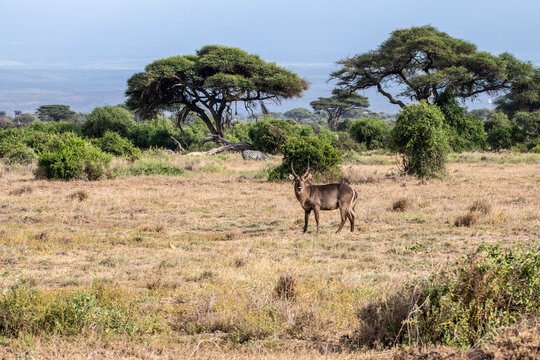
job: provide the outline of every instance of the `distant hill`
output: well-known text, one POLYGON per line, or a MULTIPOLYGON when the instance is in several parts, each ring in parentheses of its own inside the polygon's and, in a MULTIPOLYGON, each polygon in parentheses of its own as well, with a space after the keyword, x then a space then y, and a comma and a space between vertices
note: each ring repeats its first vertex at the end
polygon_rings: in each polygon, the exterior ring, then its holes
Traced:
MULTIPOLYGON (((98 106, 119 104, 125 101, 124 93, 127 79, 138 70, 46 70, 24 69, 0 69, 0 111, 7 111, 9 115, 13 115, 13 110, 21 110, 33 114, 38 106, 48 104, 62 104, 69 105, 73 111, 88 113, 98 106)), ((281 64, 285 67, 297 73, 310 83, 310 89, 304 93, 303 98, 284 101, 280 104, 268 104, 268 109, 273 112, 284 112, 292 108, 301 107, 310 108, 308 103, 320 97, 329 96, 334 86, 327 82, 330 74, 335 68, 333 64, 281 64)), ((389 103, 385 97, 377 93, 375 89, 370 89, 359 93, 368 97, 371 105, 369 109, 376 112, 385 112, 391 114, 399 111, 399 107, 389 103)), ((468 103, 470 108, 487 108, 487 96, 482 96, 474 103, 468 103)), ((242 110, 243 106, 238 106, 238 111, 242 110)))

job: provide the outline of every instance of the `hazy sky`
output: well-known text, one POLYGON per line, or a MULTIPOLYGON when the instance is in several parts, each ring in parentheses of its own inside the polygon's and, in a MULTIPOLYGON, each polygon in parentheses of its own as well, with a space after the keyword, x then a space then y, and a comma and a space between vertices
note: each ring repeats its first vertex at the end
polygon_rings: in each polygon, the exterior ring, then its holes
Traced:
POLYGON ((339 59, 376 48, 394 29, 430 24, 454 37, 465 39, 477 45, 480 49, 496 54, 506 51, 540 66, 540 20, 540 1, 463 0, 443 1, 414 0, 406 1, 388 0, 360 1, 330 0, 272 1, 243 0, 177 1, 167 0, 0 0, 0 70, 35 69, 133 69, 134 73, 155 59, 191 53, 207 44, 217 44, 238 47, 301 73, 303 67, 308 72, 319 67, 326 69, 318 76, 325 77, 329 66, 339 59))
POLYGON ((444 1, 412 0, 342 1, 222 0, 199 1, 147 0, 0 0, 0 17, 3 29, 0 35, 0 66, 51 67, 87 67, 138 68, 155 59, 180 54, 190 53, 206 44, 218 44, 239 47, 251 53, 259 54, 263 59, 286 63, 312 64, 334 62, 344 57, 372 49, 386 39, 391 31, 398 28, 430 24, 453 36, 473 42, 481 49, 497 54, 507 50, 521 59, 540 63, 540 51, 538 37, 540 33, 540 0, 519 1, 484 1, 464 0, 444 1))

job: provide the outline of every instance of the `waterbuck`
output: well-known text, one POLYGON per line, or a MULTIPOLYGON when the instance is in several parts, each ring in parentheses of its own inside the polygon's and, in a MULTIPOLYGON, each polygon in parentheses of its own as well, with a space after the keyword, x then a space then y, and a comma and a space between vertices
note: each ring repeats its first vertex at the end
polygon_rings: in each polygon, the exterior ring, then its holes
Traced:
POLYGON ((348 218, 351 225, 351 232, 354 232, 354 221, 355 217, 354 210, 358 196, 357 192, 350 186, 344 183, 336 183, 321 185, 312 185, 306 182, 313 176, 309 172, 309 163, 306 171, 302 176, 298 176, 294 170, 293 163, 291 160, 291 168, 292 174, 289 175, 290 179, 294 181, 294 189, 296 197, 305 211, 305 223, 303 231, 307 232, 309 218, 311 211, 314 210, 317 227, 317 234, 319 231, 319 218, 320 210, 331 210, 340 209, 341 223, 336 233, 340 232, 348 218))

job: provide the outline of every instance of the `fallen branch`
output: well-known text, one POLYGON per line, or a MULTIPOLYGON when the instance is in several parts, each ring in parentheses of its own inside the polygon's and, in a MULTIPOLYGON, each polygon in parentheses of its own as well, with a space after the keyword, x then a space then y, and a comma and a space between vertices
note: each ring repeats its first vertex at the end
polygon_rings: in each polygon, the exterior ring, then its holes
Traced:
POLYGON ((186 151, 185 150, 182 146, 180 142, 172 136, 169 137, 177 144, 177 145, 180 152, 186 151))
POLYGON ((234 143, 221 137, 218 135, 210 135, 199 142, 199 146, 211 141, 215 142, 219 144, 224 144, 225 146, 220 147, 211 149, 207 151, 199 152, 192 152, 186 155, 193 156, 212 155, 226 151, 232 151, 255 150, 252 144, 245 142, 234 143))

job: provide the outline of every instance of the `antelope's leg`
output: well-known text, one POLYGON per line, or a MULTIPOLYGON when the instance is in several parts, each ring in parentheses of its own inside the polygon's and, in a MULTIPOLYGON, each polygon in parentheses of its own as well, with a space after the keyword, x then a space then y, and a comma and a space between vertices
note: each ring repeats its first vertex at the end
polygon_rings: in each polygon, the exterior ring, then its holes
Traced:
POLYGON ((354 232, 354 225, 355 215, 351 212, 353 211, 347 211, 347 216, 350 222, 351 226, 351 232, 354 232))
POLYGON ((305 224, 303 232, 305 233, 307 230, 308 226, 309 218, 311 211, 312 210, 305 210, 305 224))
POLYGON ((316 223, 317 225, 317 233, 319 233, 319 219, 320 209, 319 207, 315 207, 314 210, 316 223))
POLYGON ((340 206, 341 223, 339 227, 336 232, 337 233, 339 233, 342 229, 347 219, 347 210, 342 206, 340 206))

